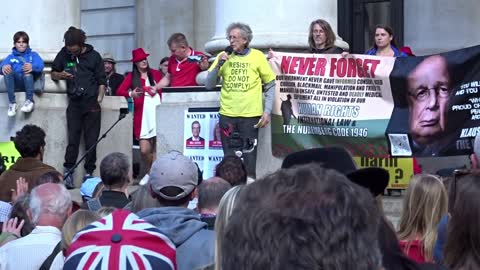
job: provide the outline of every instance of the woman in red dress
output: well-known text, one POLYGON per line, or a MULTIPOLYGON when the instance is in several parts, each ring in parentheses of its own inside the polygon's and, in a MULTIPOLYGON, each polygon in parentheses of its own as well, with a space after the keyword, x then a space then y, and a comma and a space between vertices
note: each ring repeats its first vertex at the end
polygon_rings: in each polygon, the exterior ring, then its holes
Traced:
MULTIPOLYGON (((142 48, 138 48, 132 51, 132 72, 128 73, 117 91, 117 95, 132 98, 134 103, 134 122, 133 126, 135 138, 139 139, 140 150, 143 162, 149 170, 156 157, 156 108, 161 102, 161 91, 157 92, 153 86, 161 80, 162 76, 160 71, 150 68, 147 59, 148 55, 142 48)), ((148 176, 144 179, 148 181, 148 176)))

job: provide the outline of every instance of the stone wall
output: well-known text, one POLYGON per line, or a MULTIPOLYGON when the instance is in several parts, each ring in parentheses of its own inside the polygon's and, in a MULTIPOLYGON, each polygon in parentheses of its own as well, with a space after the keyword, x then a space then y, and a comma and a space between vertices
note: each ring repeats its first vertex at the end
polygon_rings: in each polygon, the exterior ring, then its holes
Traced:
MULTIPOLYGON (((42 128, 46 134, 46 145, 45 149, 44 162, 54 167, 61 172, 63 172, 64 155, 67 144, 66 109, 68 102, 65 94, 53 93, 45 93, 40 96, 34 96, 35 108, 32 113, 26 114, 18 110, 15 117, 7 117, 8 101, 6 94, 0 94, 0 141, 4 142, 9 141, 12 136, 26 124, 34 124, 42 128)), ((132 116, 130 113, 125 119, 121 120, 99 144, 97 148, 97 170, 93 173, 99 176, 99 171, 98 167, 101 159, 110 153, 115 151, 125 153, 131 158, 132 154, 132 116)), ((101 135, 118 119, 119 113, 119 108, 128 106, 123 97, 105 97, 102 103, 102 116, 101 135)), ((79 186, 84 173, 83 162, 75 172, 77 186, 79 186)), ((17 103, 20 107, 25 99, 25 93, 16 93, 17 103)), ((82 142, 79 158, 84 154, 84 147, 82 142)))

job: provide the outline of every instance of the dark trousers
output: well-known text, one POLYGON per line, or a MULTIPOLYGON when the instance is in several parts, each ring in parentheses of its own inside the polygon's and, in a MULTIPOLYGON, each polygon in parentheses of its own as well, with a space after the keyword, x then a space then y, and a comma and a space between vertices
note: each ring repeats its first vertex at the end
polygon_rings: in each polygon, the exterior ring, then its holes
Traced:
MULTIPOLYGON (((219 118, 219 124, 221 128, 221 138, 223 151, 225 156, 231 155, 235 155, 235 151, 240 149, 231 146, 232 140, 232 133, 237 132, 239 136, 244 142, 248 139, 252 140, 254 139, 258 139, 258 129, 253 126, 258 123, 260 117, 231 117, 220 115, 219 118)), ((257 146, 253 151, 249 153, 244 153, 242 157, 245 165, 247 169, 247 175, 255 179, 256 177, 256 166, 257 146)))
MULTIPOLYGON (((88 150, 97 140, 99 136, 101 123, 101 108, 95 96, 91 98, 72 101, 70 101, 66 111, 68 134, 68 144, 66 150, 64 167, 69 169, 73 167, 77 160, 79 151, 80 139, 83 131, 85 145, 85 149, 88 150)), ((92 174, 96 167, 96 147, 85 157, 84 167, 87 174, 92 174)))

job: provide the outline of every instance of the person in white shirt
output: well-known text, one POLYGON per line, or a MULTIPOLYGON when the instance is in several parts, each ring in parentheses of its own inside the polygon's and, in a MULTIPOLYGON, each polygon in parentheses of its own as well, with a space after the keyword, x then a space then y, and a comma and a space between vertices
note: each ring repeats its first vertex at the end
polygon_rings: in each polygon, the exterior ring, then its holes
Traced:
POLYGON ((55 250, 56 246, 61 240, 61 229, 67 218, 71 214, 72 208, 72 203, 70 194, 62 184, 47 183, 38 186, 33 189, 30 196, 29 208, 27 213, 32 221, 36 226, 34 230, 29 235, 10 242, 0 248, 0 270, 15 269, 38 269, 51 254, 54 258, 49 269, 63 269, 64 259, 61 249, 55 250))

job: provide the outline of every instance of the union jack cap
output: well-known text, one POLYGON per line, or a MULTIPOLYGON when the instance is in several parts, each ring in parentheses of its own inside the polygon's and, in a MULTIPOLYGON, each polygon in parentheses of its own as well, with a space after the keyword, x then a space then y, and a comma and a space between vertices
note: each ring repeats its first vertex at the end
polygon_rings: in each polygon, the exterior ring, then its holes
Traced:
POLYGON ((149 269, 170 270, 176 270, 176 252, 174 244, 154 226, 148 223, 129 211, 121 209, 117 209, 111 214, 89 225, 75 235, 72 242, 67 251, 67 258, 64 265, 64 269, 106 269, 121 270, 134 269, 145 270, 149 269))

